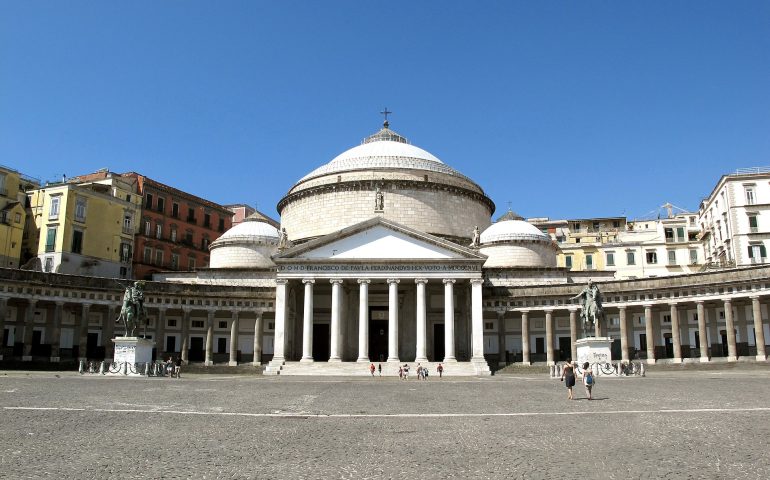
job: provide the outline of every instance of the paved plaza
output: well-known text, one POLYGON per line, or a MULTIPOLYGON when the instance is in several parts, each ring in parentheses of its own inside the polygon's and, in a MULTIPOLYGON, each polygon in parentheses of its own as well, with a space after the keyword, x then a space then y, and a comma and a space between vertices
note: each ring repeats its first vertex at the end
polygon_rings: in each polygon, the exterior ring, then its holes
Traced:
POLYGON ((192 375, 178 380, 159 378, 111 378, 63 373, 0 372, 0 477, 7 478, 619 478, 770 478, 770 461, 767 456, 770 433, 770 370, 750 367, 723 368, 707 371, 657 371, 644 378, 600 378, 595 390, 596 401, 587 401, 581 387, 577 387, 579 400, 568 402, 563 384, 544 375, 498 376, 487 378, 452 378, 400 381, 396 378, 284 378, 252 376, 192 375))

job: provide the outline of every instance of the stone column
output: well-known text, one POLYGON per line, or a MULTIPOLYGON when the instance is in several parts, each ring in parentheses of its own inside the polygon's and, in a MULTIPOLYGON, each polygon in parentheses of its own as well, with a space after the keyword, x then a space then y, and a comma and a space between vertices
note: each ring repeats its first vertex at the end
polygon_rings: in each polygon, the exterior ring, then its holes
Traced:
POLYGON ((399 279, 386 279, 389 286, 389 335, 388 362, 400 362, 398 352, 398 287, 399 279))
POLYGON ((619 306, 620 337, 621 337, 621 359, 624 363, 629 361, 629 343, 628 339, 627 312, 627 306, 619 306))
POLYGON ((696 301, 697 308, 698 326, 699 338, 700 362, 709 362, 708 347, 708 336, 706 328, 706 314, 704 301, 696 301))
POLYGON ((89 317, 91 304, 82 304, 82 310, 81 321, 79 335, 79 345, 78 349, 79 355, 79 360, 87 360, 87 345, 88 331, 89 317))
POLYGON ((189 331, 191 319, 191 313, 192 309, 188 306, 182 306, 183 314, 181 329, 181 344, 180 348, 181 352, 181 360, 186 366, 189 362, 189 331))
POLYGON ((569 317, 571 344, 571 358, 573 361, 577 361, 577 347, 576 343, 578 334, 577 333, 577 308, 569 308, 569 317))
POLYGON ((678 308, 676 303, 671 303, 670 306, 673 351, 674 357, 672 360, 673 363, 682 363, 681 346, 680 329, 678 313, 678 308))
POLYGON ((507 364, 506 343, 505 340, 505 310, 497 310, 498 330, 499 354, 499 359, 498 363, 500 367, 505 367, 507 364))
POLYGON ((329 280, 332 285, 331 312, 331 328, 330 355, 329 362, 340 362, 341 360, 339 351, 340 341, 340 307, 341 287, 344 280, 338 279, 329 280))
MULTIPOLYGON (((55 303, 53 323, 50 342, 51 346, 51 354, 50 361, 57 364, 60 360, 60 341, 61 323, 63 315, 63 311, 64 301, 56 301, 55 303)), ((2 335, 2 330, 0 330, 0 335, 2 335)), ((113 343, 107 339, 111 343, 113 343)))
POLYGON ((726 298, 724 301, 724 308, 727 338, 728 342, 728 362, 737 362, 737 356, 735 328, 731 300, 726 298))
POLYGON ((427 279, 415 279, 416 287, 416 353, 415 362, 427 362, 426 347, 427 338, 426 329, 426 298, 425 294, 427 279))
POLYGON ((229 366, 238 366, 237 357, 239 334, 239 317, 240 313, 239 310, 234 310, 232 316, 230 340, 229 366))
POLYGON ((444 279, 443 282, 445 286, 444 291, 445 296, 444 309, 445 348, 445 353, 444 362, 456 362, 455 352, 454 303, 453 287, 455 280, 453 279, 444 279))
POLYGON ((285 361, 285 329, 287 313, 286 309, 287 291, 288 280, 284 279, 276 279, 276 291, 274 337, 274 354, 270 364, 283 364, 285 361))
POLYGON ((27 306, 25 312, 25 323, 23 339, 23 354, 22 361, 32 361, 32 340, 34 324, 34 310, 38 300, 32 299, 28 299, 27 306))
POLYGON ((262 312, 257 312, 256 314, 254 332, 254 341, 253 346, 254 354, 252 365, 257 366, 261 366, 263 331, 262 312))
MULTIPOLYGON (((111 338, 114 338, 114 330, 116 315, 116 305, 108 305, 107 316, 103 331, 102 340, 105 350, 105 362, 112 362, 114 355, 114 343, 111 338)), ((157 337, 154 336, 156 344, 157 346, 157 337)))
POLYGON ((654 336, 652 305, 644 305, 645 326, 647 357, 647 364, 654 364, 656 360, 655 357, 655 334, 654 336))
POLYGON ((368 287, 371 280, 365 279, 358 279, 359 287, 359 328, 358 355, 357 362, 369 362, 368 342, 369 332, 369 320, 368 297, 368 287))
POLYGON ((472 334, 472 361, 485 361, 484 357, 483 342, 483 310, 482 289, 483 279, 471 279, 471 312, 472 334))
POLYGON ((546 343, 546 351, 547 357, 546 361, 548 365, 553 365, 555 360, 554 355, 554 346, 553 311, 549 309, 550 310, 545 310, 546 343))
POLYGON ((3 353, 6 346, 5 342, 4 333, 7 311, 8 302, 8 298, 4 297, 0 297, 0 360, 3 360, 3 353))
POLYGON ((752 312, 754 324, 756 351, 756 361, 763 361, 767 360, 765 345, 765 341, 761 311, 760 301, 758 296, 751 296, 752 306, 752 312))
POLYGON ((166 321, 166 315, 167 309, 164 305, 158 308, 158 312, 155 329, 155 333, 154 338, 155 338, 157 355, 160 360, 165 352, 165 341, 164 341, 166 321))
POLYGON ((313 319, 314 315, 313 292, 314 279, 303 279, 304 289, 303 329, 303 347, 301 361, 303 363, 313 363, 313 319))
POLYGON ((213 366, 213 333, 215 317, 215 310, 207 310, 207 331, 205 349, 205 359, 204 366, 213 366))
POLYGON ((530 348, 529 327, 528 310, 523 310, 521 320, 522 342, 522 363, 529 365, 530 363, 530 348))

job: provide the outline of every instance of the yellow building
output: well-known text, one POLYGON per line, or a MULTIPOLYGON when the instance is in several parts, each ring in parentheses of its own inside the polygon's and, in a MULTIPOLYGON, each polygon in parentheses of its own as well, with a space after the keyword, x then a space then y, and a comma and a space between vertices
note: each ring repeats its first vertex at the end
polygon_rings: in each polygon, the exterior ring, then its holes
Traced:
POLYGON ((26 191, 39 187, 39 181, 24 175, 8 167, 0 166, 0 267, 17 268, 21 265, 22 244, 24 240, 24 230, 26 219, 25 203, 26 199, 26 191))
POLYGON ((118 278, 130 278, 134 235, 138 221, 141 198, 137 195, 134 183, 104 170, 91 175, 71 179, 65 183, 49 184, 30 193, 29 203, 36 232, 29 235, 38 260, 37 268, 50 272, 118 278))

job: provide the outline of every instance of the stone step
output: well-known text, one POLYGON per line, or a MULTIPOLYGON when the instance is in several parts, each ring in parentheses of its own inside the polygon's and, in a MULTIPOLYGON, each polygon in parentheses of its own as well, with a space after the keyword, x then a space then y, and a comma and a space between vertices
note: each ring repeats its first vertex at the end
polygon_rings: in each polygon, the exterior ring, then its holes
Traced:
MULTIPOLYGON (((310 376, 366 376, 371 375, 369 368, 371 362, 315 362, 311 363, 293 362, 287 362, 282 365, 269 365, 265 371, 265 375, 274 374, 297 376, 301 375, 310 376)), ((468 376, 489 375, 489 369, 485 362, 483 365, 470 362, 458 362, 447 364, 443 363, 445 376, 468 376)), ((375 367, 382 364, 382 376, 397 376, 399 367, 405 363, 409 365, 409 377, 416 377, 417 364, 412 362, 385 363, 375 363, 375 367)), ((439 362, 420 362, 421 366, 428 369, 430 376, 438 376, 437 369, 439 362)), ((379 375, 379 371, 375 370, 375 376, 379 375)))

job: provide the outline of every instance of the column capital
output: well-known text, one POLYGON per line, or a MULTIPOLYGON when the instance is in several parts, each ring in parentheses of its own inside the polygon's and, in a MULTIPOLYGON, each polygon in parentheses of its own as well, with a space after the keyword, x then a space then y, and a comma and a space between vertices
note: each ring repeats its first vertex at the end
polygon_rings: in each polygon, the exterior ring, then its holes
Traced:
POLYGON ((568 307, 568 310, 570 314, 577 313, 577 311, 580 309, 577 307, 568 307))
POLYGON ((55 303, 56 307, 63 307, 66 302, 62 300, 57 300, 53 303, 55 303))
POLYGON ((423 285, 428 283, 428 279, 426 278, 418 278, 413 281, 417 284, 423 284, 423 285))
POLYGON ((241 313, 240 309, 233 309, 232 312, 232 318, 235 319, 239 319, 240 313, 241 313))
POLYGON ((279 285, 287 285, 289 281, 290 280, 286 279, 278 278, 280 279, 276 279, 276 284, 279 285))
POLYGON ((728 298, 724 299, 723 298, 723 303, 726 305, 731 305, 732 301, 732 299, 728 298))
POLYGON ((184 313, 189 314, 192 310, 193 309, 192 306, 188 305, 182 305, 181 308, 184 313))
POLYGON ((340 285, 344 283, 344 280, 342 279, 331 279, 328 281, 332 284, 340 284, 340 285))
POLYGON ((749 299, 753 301, 759 301, 760 297, 760 295, 752 295, 748 297, 750 298, 749 299))
POLYGON ((441 281, 445 284, 453 284, 457 281, 454 279, 444 279, 441 281))
POLYGON ((484 283, 484 279, 482 278, 473 278, 475 279, 470 279, 470 283, 473 285, 481 285, 484 283))
POLYGON ((627 305, 618 305, 617 307, 619 311, 625 311, 627 309, 627 305))
POLYGON ((705 300, 697 300, 695 301, 696 305, 703 305, 705 304, 705 300))
POLYGON ((371 280, 369 279, 365 279, 361 278, 363 279, 357 279, 357 283, 362 284, 370 284, 371 282, 371 280))
POLYGON ((554 310, 554 308, 546 308, 542 310, 547 314, 552 314, 554 310))
POLYGON ((164 305, 160 305, 156 307, 159 313, 164 313, 167 311, 168 307, 164 305))
MULTIPOLYGON (((84 310, 90 310, 90 309, 92 305, 91 303, 82 303, 81 305, 84 310)), ((34 303, 32 303, 33 301, 31 301, 31 304, 37 303, 36 302, 38 301, 34 299, 34 303)))
POLYGON ((315 279, 311 278, 304 278, 303 280, 302 278, 302 283, 305 284, 313 284, 315 283, 315 279))
POLYGON ((504 309, 498 309, 496 311, 498 318, 503 318, 505 315, 507 311, 504 309))
POLYGON ((401 281, 399 279, 391 278, 390 278, 386 280, 388 284, 397 284, 401 281))
POLYGON ((527 314, 531 311, 528 309, 523 309, 518 311, 520 311, 520 313, 525 314, 527 314))
POLYGON ((647 309, 651 309, 650 310, 653 308, 653 304, 643 304, 643 308, 647 309))
POLYGON ((215 309, 208 309, 206 310, 207 316, 210 319, 214 318, 216 311, 215 309))

